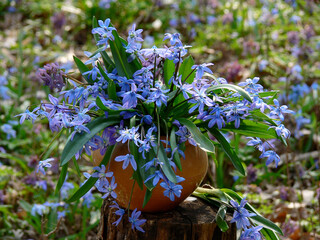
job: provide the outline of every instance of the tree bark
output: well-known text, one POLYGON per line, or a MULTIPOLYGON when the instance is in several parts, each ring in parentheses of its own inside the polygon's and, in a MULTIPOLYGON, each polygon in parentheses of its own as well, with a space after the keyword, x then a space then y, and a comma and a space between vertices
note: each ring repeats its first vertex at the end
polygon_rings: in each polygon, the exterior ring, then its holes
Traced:
POLYGON ((116 221, 118 217, 114 213, 115 209, 109 208, 111 203, 108 199, 104 201, 101 211, 101 217, 98 235, 98 239, 103 240, 187 240, 209 240, 213 239, 220 240, 236 240, 236 224, 230 224, 231 216, 227 214, 226 219, 228 223, 229 227, 228 231, 222 233, 215 221, 217 210, 210 206, 206 203, 199 199, 194 197, 189 197, 175 209, 168 212, 149 214, 151 213, 142 213, 141 218, 147 219, 147 221, 142 227, 145 231, 145 233, 132 230, 131 225, 128 221, 128 216, 124 214, 122 222, 117 226, 111 224, 116 221))

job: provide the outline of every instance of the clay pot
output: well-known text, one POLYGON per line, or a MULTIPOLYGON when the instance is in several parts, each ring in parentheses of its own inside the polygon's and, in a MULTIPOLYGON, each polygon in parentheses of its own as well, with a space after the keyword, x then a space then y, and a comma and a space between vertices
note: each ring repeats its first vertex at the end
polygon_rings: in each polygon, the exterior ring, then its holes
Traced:
MULTIPOLYGON (((200 149, 198 146, 196 147, 186 142, 185 159, 181 158, 182 171, 177 170, 176 175, 183 177, 186 181, 179 183, 183 188, 180 198, 175 197, 175 201, 172 201, 167 197, 163 195, 165 189, 160 186, 160 181, 157 186, 153 189, 151 198, 144 208, 142 207, 146 189, 145 185, 142 191, 136 182, 134 186, 132 198, 130 205, 130 209, 132 210, 136 208, 141 211, 146 212, 160 212, 172 210, 188 197, 199 185, 205 176, 208 168, 208 160, 207 153, 200 149)), ((134 181, 132 178, 133 170, 130 164, 124 171, 122 167, 123 162, 118 162, 114 161, 115 157, 128 154, 128 144, 117 144, 110 159, 110 167, 109 171, 113 171, 117 186, 115 190, 117 194, 117 198, 116 200, 121 207, 127 208, 134 181)), ((99 165, 102 160, 103 156, 100 155, 99 151, 92 152, 95 165, 99 165)))

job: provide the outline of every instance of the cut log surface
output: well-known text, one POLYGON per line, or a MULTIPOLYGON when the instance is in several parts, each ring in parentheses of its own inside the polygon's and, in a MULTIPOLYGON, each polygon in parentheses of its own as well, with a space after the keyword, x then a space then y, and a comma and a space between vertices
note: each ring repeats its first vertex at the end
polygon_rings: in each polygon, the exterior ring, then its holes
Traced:
POLYGON ((209 240, 213 239, 220 240, 236 240, 236 224, 229 224, 233 216, 227 215, 226 217, 229 227, 228 231, 222 233, 215 221, 217 210, 201 200, 194 197, 189 197, 175 209, 169 212, 157 213, 142 213, 141 218, 148 220, 142 227, 145 231, 144 233, 131 229, 131 225, 128 221, 127 215, 124 216, 122 222, 117 226, 111 224, 116 221, 118 217, 114 213, 115 209, 109 207, 112 203, 108 200, 104 201, 101 211, 101 217, 98 235, 98 239, 103 240, 185 240, 209 240))

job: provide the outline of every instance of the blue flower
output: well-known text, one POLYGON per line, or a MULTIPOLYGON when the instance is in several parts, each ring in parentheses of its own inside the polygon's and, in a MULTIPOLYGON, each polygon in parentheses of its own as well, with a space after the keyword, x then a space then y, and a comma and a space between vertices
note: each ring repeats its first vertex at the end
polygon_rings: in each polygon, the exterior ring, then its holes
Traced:
POLYGON ((141 211, 137 211, 137 209, 134 209, 130 217, 129 218, 129 222, 130 222, 132 226, 132 230, 136 229, 142 232, 145 232, 140 226, 146 222, 146 219, 139 219, 140 215, 141 215, 141 211))
POLYGON ((3 132, 7 134, 6 139, 7 137, 7 141, 8 140, 12 138, 16 138, 16 132, 10 124, 3 124, 0 128, 3 132))
POLYGON ((128 167, 129 163, 130 163, 133 169, 136 170, 137 170, 137 165, 133 155, 132 154, 129 154, 125 155, 117 156, 115 159, 115 161, 120 162, 120 161, 124 161, 123 164, 122 168, 125 169, 128 167))
POLYGON ((239 83, 238 85, 240 86, 244 86, 246 90, 250 93, 255 93, 263 91, 263 86, 257 83, 259 82, 257 81, 261 80, 257 77, 256 77, 252 79, 249 78, 245 80, 247 81, 239 83))
POLYGON ((54 158, 48 158, 48 159, 41 161, 40 161, 37 169, 37 173, 38 173, 40 169, 40 172, 44 175, 46 174, 44 168, 45 167, 52 167, 51 163, 49 162, 54 161, 54 158))
POLYGON ((97 189, 101 192, 105 193, 106 194, 102 196, 103 199, 107 198, 109 195, 113 197, 113 198, 117 198, 117 194, 114 191, 114 190, 117 186, 117 183, 115 183, 115 179, 116 178, 112 177, 110 184, 108 180, 104 180, 100 187, 97 189))
POLYGON ((119 94, 122 98, 123 108, 127 109, 134 108, 137 106, 137 100, 138 98, 144 100, 146 100, 141 95, 137 93, 137 88, 135 84, 131 84, 131 91, 126 92, 122 92, 119 94))
POLYGON ((113 176, 113 172, 106 172, 106 167, 102 163, 101 168, 98 166, 92 169, 97 171, 95 172, 91 175, 91 177, 98 178, 99 178, 99 183, 98 187, 102 185, 105 180, 106 182, 108 177, 109 178, 113 176))
POLYGON ((279 117, 281 121, 284 121, 284 115, 282 114, 286 113, 290 114, 294 114, 294 111, 287 109, 289 108, 285 105, 280 106, 279 101, 276 99, 274 99, 274 102, 275 106, 270 113, 271 117, 279 117))
POLYGON ((249 146, 255 146, 259 151, 264 152, 265 150, 263 143, 261 139, 257 137, 258 138, 248 137, 246 138, 248 139, 252 139, 246 144, 249 146))
POLYGON ((167 182, 161 182, 160 185, 162 187, 166 190, 164 192, 164 196, 165 196, 169 197, 171 201, 174 201, 176 195, 179 198, 181 195, 183 187, 181 185, 175 184, 169 181, 167 182))
POLYGON ((109 18, 104 21, 104 22, 101 20, 98 21, 98 23, 100 27, 95 28, 92 30, 92 34, 98 34, 100 35, 100 39, 97 43, 97 45, 101 45, 105 44, 107 47, 108 43, 108 40, 114 40, 114 37, 112 33, 113 30, 117 30, 113 27, 110 27, 110 20, 109 18))
POLYGON ((203 119, 204 121, 209 120, 211 120, 208 123, 208 127, 211 128, 215 125, 217 125, 220 130, 223 126, 225 126, 224 114, 220 107, 215 107, 210 111, 209 115, 206 115, 203 119))
POLYGON ((14 117, 21 116, 20 120, 20 124, 21 124, 26 120, 32 119, 32 123, 34 123, 34 122, 37 117, 37 115, 32 112, 31 112, 27 109, 26 108, 25 112, 17 115, 14 117))
POLYGON ((178 143, 182 142, 186 142, 188 140, 189 143, 195 146, 197 146, 197 144, 193 138, 192 138, 191 134, 187 128, 186 126, 180 126, 178 131, 175 132, 176 135, 180 137, 180 142, 178 143))
POLYGON ((249 228, 244 230, 244 231, 241 235, 239 239, 240 240, 259 240, 261 239, 261 235, 259 231, 264 227, 260 226, 257 226, 255 227, 249 228))
POLYGON ((139 128, 140 127, 132 127, 131 129, 127 129, 121 130, 119 132, 120 136, 116 139, 117 142, 121 142, 124 143, 129 140, 133 140, 136 145, 138 145, 139 136, 141 136, 137 132, 139 128))
POLYGON ((200 65, 194 65, 190 68, 192 69, 196 69, 196 77, 197 79, 201 79, 204 74, 204 72, 209 72, 207 73, 213 74, 213 72, 207 67, 210 66, 215 65, 212 63, 204 63, 200 65))
POLYGON ((152 92, 151 93, 148 100, 145 102, 155 102, 157 107, 160 107, 162 103, 163 103, 166 107, 167 103, 168 96, 167 96, 164 94, 170 91, 170 89, 164 90, 163 91, 159 85, 155 88, 151 88, 150 90, 154 91, 152 92))
POLYGON ((114 201, 113 200, 114 205, 109 206, 112 208, 116 208, 118 210, 114 212, 116 213, 115 214, 119 216, 118 220, 112 223, 117 226, 118 226, 118 225, 122 219, 123 215, 125 214, 125 210, 119 207, 118 203, 114 201))
POLYGON ((244 207, 246 205, 247 201, 243 198, 240 203, 240 205, 236 202, 232 200, 230 200, 230 203, 235 209, 233 216, 233 219, 229 222, 231 223, 236 222, 236 225, 238 229, 245 228, 248 226, 250 226, 250 221, 249 223, 248 217, 251 217, 257 215, 253 213, 249 213, 244 207))
MULTIPOLYGON (((145 183, 149 181, 149 180, 153 178, 153 186, 156 186, 160 180, 160 179, 164 179, 164 177, 161 171, 157 170, 156 169, 155 173, 147 177, 148 178, 144 181, 145 183)), ((147 166, 149 170, 149 166, 143 165, 146 166, 146 170, 147 170, 147 166)), ((155 159, 153 159, 152 161, 154 164, 155 159)), ((157 164, 156 162, 155 164, 157 164)))
POLYGON ((260 155, 260 158, 267 158, 266 164, 267 166, 274 161, 275 161, 276 166, 277 168, 279 161, 280 163, 280 158, 278 154, 275 152, 271 150, 269 150, 265 152, 260 155))
POLYGON ((31 211, 31 215, 36 216, 36 214, 40 215, 41 216, 45 213, 46 213, 48 209, 45 205, 39 204, 34 204, 32 207, 31 211))
POLYGON ((286 138, 290 137, 290 131, 286 128, 284 128, 286 127, 282 124, 279 125, 275 127, 276 126, 272 126, 273 129, 274 127, 278 136, 284 136, 282 137, 286 138))
POLYGON ((171 33, 166 33, 164 38, 163 41, 167 39, 171 40, 170 41, 170 43, 173 47, 173 45, 177 44, 177 46, 182 46, 182 43, 180 39, 180 35, 179 33, 169 34, 171 33))
POLYGON ((74 188, 74 187, 73 183, 72 183, 65 181, 61 188, 60 192, 62 200, 63 199, 67 199, 69 195, 69 191, 74 188))
POLYGON ((83 75, 86 75, 91 76, 92 80, 96 80, 98 72, 100 75, 100 70, 95 66, 90 70, 88 71, 83 73, 83 75))
POLYGON ((129 30, 128 39, 127 37, 128 42, 136 41, 140 41, 140 42, 144 40, 141 37, 141 33, 144 31, 141 29, 135 30, 136 26, 136 24, 133 24, 131 29, 129 30))

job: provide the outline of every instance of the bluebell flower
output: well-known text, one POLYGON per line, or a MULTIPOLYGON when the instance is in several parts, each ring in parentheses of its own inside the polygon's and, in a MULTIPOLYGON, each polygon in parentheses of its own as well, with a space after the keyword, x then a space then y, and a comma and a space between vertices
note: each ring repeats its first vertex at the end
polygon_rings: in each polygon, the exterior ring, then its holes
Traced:
POLYGON ((271 106, 270 106, 266 103, 258 96, 254 96, 252 100, 252 102, 250 108, 253 109, 260 109, 261 112, 263 112, 267 109, 271 109, 271 106))
POLYGON ((258 85, 258 81, 261 79, 257 77, 252 78, 254 79, 247 78, 245 82, 242 82, 237 85, 245 87, 246 90, 250 93, 255 93, 264 91, 263 90, 263 86, 259 84, 258 85))
POLYGON ((73 183, 72 183, 65 181, 60 190, 60 194, 62 199, 67 199, 69 196, 69 191, 74 188, 74 187, 73 183))
POLYGON ((90 189, 86 194, 82 196, 83 202, 82 204, 87 206, 87 208, 90 208, 90 206, 93 200, 95 199, 92 193, 92 189, 90 189))
POLYGON ((129 140, 135 141, 134 142, 138 147, 138 143, 139 137, 140 136, 137 132, 139 128, 139 126, 137 127, 133 127, 129 129, 120 130, 119 132, 120 136, 116 139, 117 142, 121 142, 124 143, 129 140))
POLYGON ((240 205, 236 202, 232 200, 230 200, 230 203, 235 209, 233 216, 233 219, 229 222, 231 223, 236 222, 236 225, 238 229, 245 228, 248 226, 250 226, 250 221, 249 223, 248 217, 251 217, 257 215, 253 213, 249 213, 244 207, 246 205, 247 201, 243 198, 240 203, 240 205))
POLYGON ((136 170, 137 170, 137 165, 133 155, 132 154, 128 154, 126 155, 121 155, 116 157, 115 160, 115 161, 119 162, 123 161, 123 165, 122 168, 125 169, 128 167, 129 163, 130 163, 133 169, 136 170))
POLYGON ((235 123, 235 127, 238 128, 240 127, 240 119, 245 119, 248 114, 247 111, 248 111, 248 107, 247 107, 242 103, 234 103, 236 104, 228 105, 224 110, 224 111, 226 114, 227 121, 228 123, 234 121, 235 123))
POLYGON ((113 200, 114 205, 109 206, 112 208, 116 208, 117 210, 116 209, 115 214, 119 216, 118 220, 112 223, 114 225, 118 226, 122 219, 124 214, 125 214, 125 210, 119 207, 118 203, 114 201, 113 200))
POLYGON ((260 61, 258 65, 259 70, 260 72, 264 70, 265 68, 266 70, 266 68, 269 63, 268 61, 263 59, 263 60, 260 61))
POLYGON ((101 197, 104 199, 108 197, 109 196, 114 197, 112 198, 117 198, 117 194, 114 191, 117 186, 117 183, 115 183, 115 179, 114 176, 112 176, 110 184, 108 180, 104 180, 103 182, 98 189, 101 192, 106 193, 101 197))
POLYGON ((48 208, 45 206, 41 204, 34 204, 32 207, 31 211, 31 215, 36 216, 36 214, 40 215, 41 216, 48 211, 48 208))
POLYGON ((32 123, 34 123, 34 122, 37 117, 37 115, 32 112, 31 112, 27 109, 26 108, 25 112, 17 115, 14 117, 21 116, 20 120, 20 124, 22 124, 25 120, 29 120, 32 119, 32 123))
POLYGON ((171 40, 170 41, 170 43, 173 47, 173 45, 182 46, 182 43, 180 39, 180 35, 179 33, 169 34, 171 33, 166 33, 164 38, 163 41, 167 39, 171 40))
POLYGON ((186 126, 180 126, 178 131, 175 132, 176 135, 180 137, 179 142, 179 143, 182 142, 186 142, 188 140, 189 143, 195 146, 197 146, 197 145, 195 141, 192 137, 190 132, 189 131, 186 126))
POLYGON ((137 211, 137 209, 134 209, 132 212, 130 217, 129 218, 129 222, 131 223, 132 229, 132 230, 137 229, 138 231, 145 232, 140 226, 146 222, 146 219, 139 219, 140 215, 141 215, 141 211, 137 211))
POLYGON ((104 45, 108 46, 108 40, 114 40, 114 37, 112 33, 113 30, 117 30, 113 27, 110 27, 110 20, 109 18, 104 21, 104 22, 101 20, 98 21, 99 27, 92 29, 92 34, 98 34, 100 35, 100 39, 97 43, 97 45, 101 45, 106 44, 104 45))
POLYGON ((261 226, 255 226, 257 227, 252 227, 244 230, 239 239, 240 240, 262 240, 261 235, 259 231, 264 227, 261 226))
POLYGON ((169 197, 171 201, 174 201, 176 195, 179 198, 181 195, 183 187, 181 185, 172 183, 173 182, 168 181, 166 182, 164 181, 160 183, 160 186, 164 188, 165 189, 164 193, 164 197, 165 196, 169 197))
POLYGON ((54 161, 54 158, 48 158, 48 159, 41 161, 40 160, 37 170, 37 174, 39 171, 44 175, 46 174, 45 171, 44 167, 48 167, 46 168, 52 167, 52 164, 49 162, 54 161))
POLYGON ((97 78, 98 72, 100 75, 100 70, 95 66, 90 70, 88 71, 83 73, 83 75, 86 75, 91 76, 92 80, 96 80, 97 78))
POLYGON ((133 24, 131 29, 129 30, 128 39, 127 37, 128 42, 137 41, 139 42, 140 40, 140 42, 144 40, 141 37, 141 33, 144 31, 141 29, 135 30, 136 28, 136 24, 133 24))
POLYGON ((286 138, 290 137, 290 131, 286 128, 285 127, 283 124, 279 124, 278 126, 273 126, 270 128, 275 128, 275 130, 278 136, 284 136, 282 137, 286 138))
POLYGON ((10 140, 12 138, 16 138, 16 132, 10 124, 3 124, 0 128, 3 132, 7 134, 6 138, 8 139, 6 140, 10 140))
POLYGON ((60 218, 64 218, 66 215, 66 211, 64 210, 62 211, 57 211, 57 217, 58 221, 60 218))
POLYGON ((204 116, 203 121, 210 120, 208 123, 208 127, 211 128, 215 125, 217 125, 220 130, 224 125, 225 127, 224 113, 220 107, 218 106, 213 108, 212 109, 208 115, 204 116))
POLYGON ((102 164, 101 167, 97 166, 92 169, 97 171, 95 172, 91 175, 91 177, 98 178, 99 178, 100 183, 101 183, 102 185, 103 181, 107 181, 107 178, 109 178, 113 176, 113 172, 106 172, 106 168, 105 165, 102 164))
POLYGON ((272 109, 270 113, 271 117, 280 117, 278 118, 282 121, 284 121, 284 115, 282 114, 286 113, 290 114, 294 114, 294 111, 287 109, 289 108, 285 105, 280 106, 279 101, 276 99, 272 100, 274 101, 275 107, 273 108, 272 109))
POLYGON ((190 68, 192 69, 196 69, 196 77, 197 79, 201 79, 204 74, 204 72, 209 72, 207 73, 213 74, 213 72, 207 67, 210 66, 215 65, 212 63, 204 63, 200 65, 194 65, 190 68))
POLYGON ((127 109, 134 108, 137 106, 137 100, 138 98, 144 100, 146 100, 141 95, 137 93, 138 90, 136 85, 135 84, 131 84, 131 90, 127 92, 120 92, 120 94, 119 94, 122 98, 123 108, 127 109))
POLYGON ((208 86, 203 86, 200 90, 197 88, 192 88, 194 89, 189 92, 191 93, 193 98, 188 101, 189 102, 195 104, 194 106, 190 108, 189 113, 191 113, 198 108, 200 114, 203 113, 204 109, 205 106, 212 107, 214 104, 213 100, 208 97, 206 93, 208 86))
POLYGON ((47 189, 47 182, 44 180, 39 180, 41 181, 37 181, 36 184, 38 186, 44 190, 45 192, 47 189))
POLYGON ((154 91, 152 92, 151 93, 148 100, 145 102, 155 102, 155 103, 157 107, 161 107, 162 102, 166 107, 167 103, 168 96, 164 94, 170 91, 170 89, 162 90, 160 86, 159 85, 155 88, 151 88, 150 90, 154 91))
MULTIPOLYGON (((153 179, 153 186, 156 186, 161 179, 164 179, 163 173, 160 170, 156 170, 154 173, 154 174, 148 176, 144 182, 146 183, 147 182, 151 179, 153 179)), ((150 166, 148 165, 147 165, 146 168, 150 166)), ((156 159, 151 160, 153 161, 156 159)), ((155 164, 154 166, 156 166, 155 164)))
POLYGON ((247 139, 251 139, 247 144, 248 146, 252 146, 256 147, 259 151, 264 152, 265 150, 263 143, 261 139, 257 137, 258 138, 251 137, 247 137, 247 139))
POLYGON ((276 165, 277 168, 279 161, 280 163, 280 158, 278 154, 275 152, 271 150, 269 150, 264 152, 260 155, 260 158, 267 158, 266 164, 267 166, 274 161, 276 165))
POLYGON ((9 89, 6 85, 5 87, 6 83, 7 85, 8 83, 7 79, 5 75, 1 75, 3 76, 0 76, 0 98, 4 99, 5 100, 11 99, 10 98, 9 94, 8 96, 9 89))

